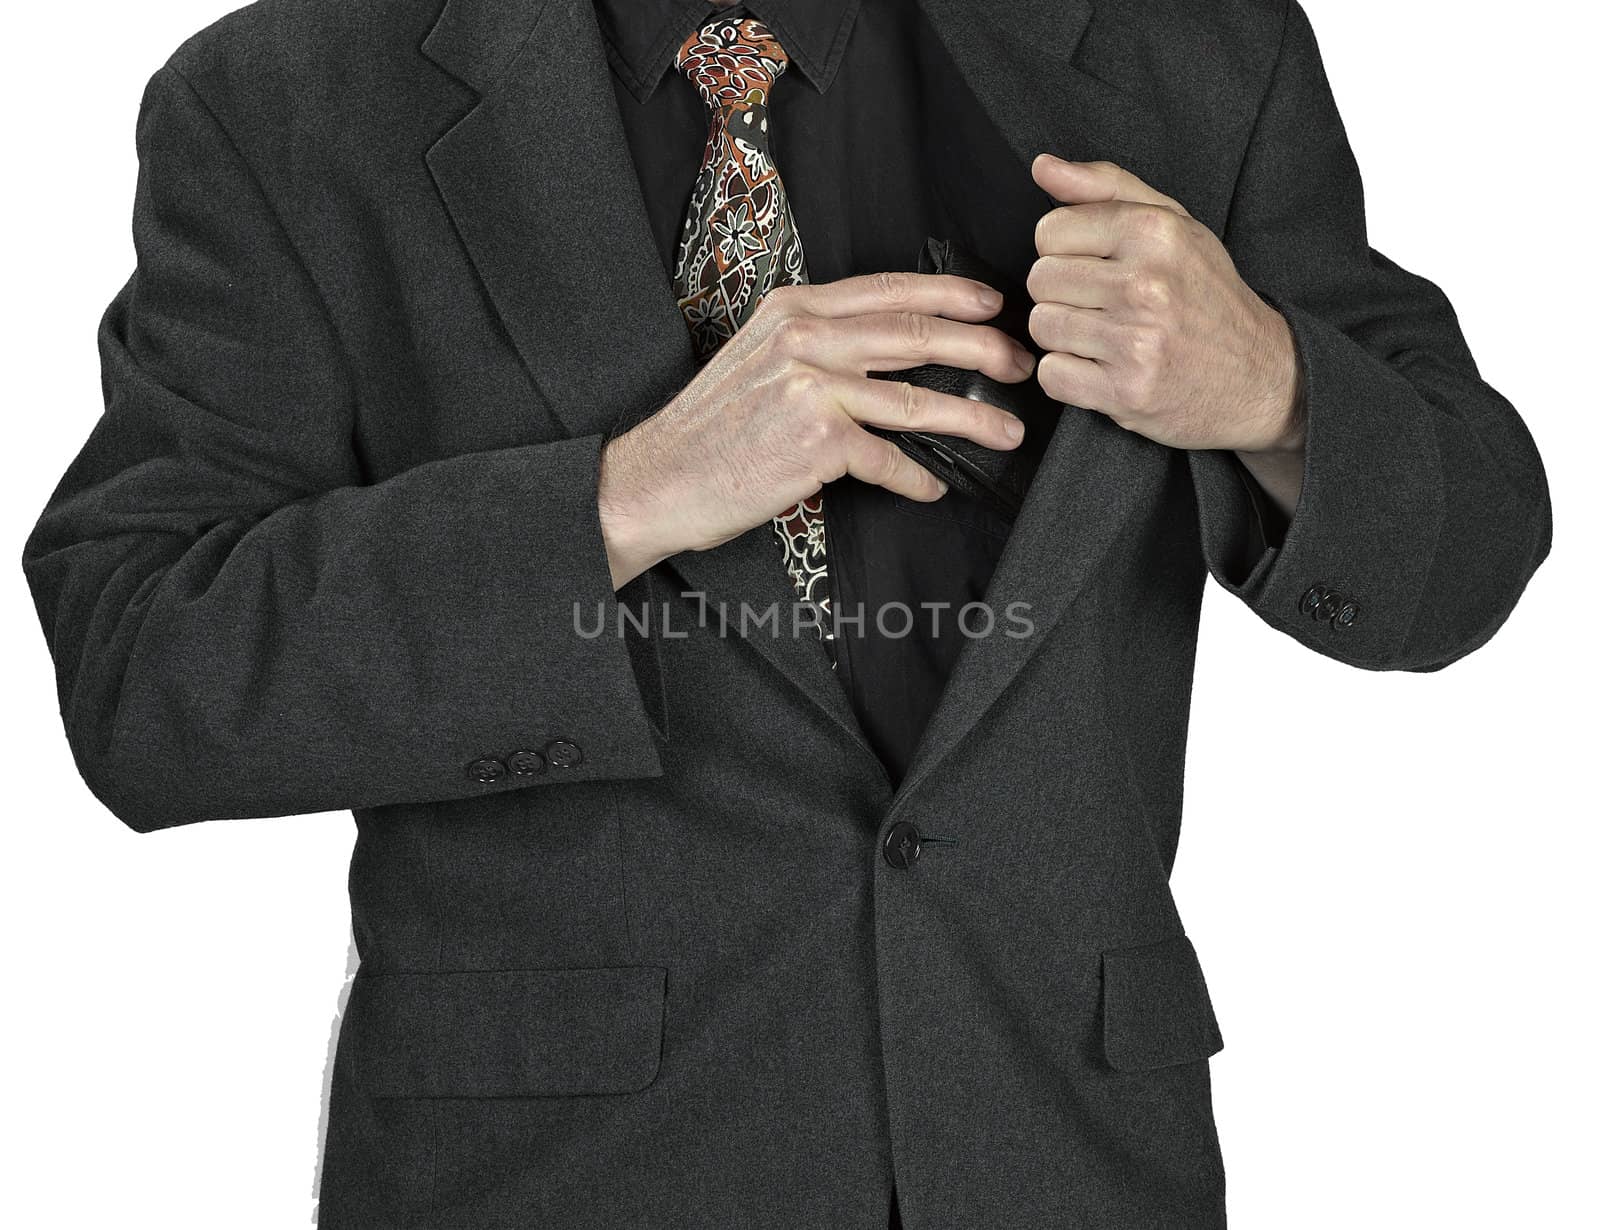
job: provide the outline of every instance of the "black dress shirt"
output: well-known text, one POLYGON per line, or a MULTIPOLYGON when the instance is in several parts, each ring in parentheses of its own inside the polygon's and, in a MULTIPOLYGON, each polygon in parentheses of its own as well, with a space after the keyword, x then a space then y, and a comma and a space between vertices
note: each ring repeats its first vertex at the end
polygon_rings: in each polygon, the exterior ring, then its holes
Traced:
MULTIPOLYGON (((812 283, 885 270, 913 270, 927 235, 976 242, 973 229, 1008 236, 999 248, 1019 290, 1032 243, 1032 224, 1050 202, 1031 185, 933 40, 913 0, 754 0, 724 11, 700 0, 596 0, 619 108, 649 219, 670 277, 707 130, 706 104, 673 63, 682 40, 710 17, 749 13, 766 23, 789 54, 789 67, 773 88, 770 106, 772 155, 790 198, 812 283), (983 196, 962 194, 961 181, 972 177, 987 184, 983 196), (985 165, 1004 167, 1010 175, 984 175, 985 165)), ((828 485, 825 500, 831 592, 839 623, 839 678, 868 737, 896 783, 900 780, 964 641, 954 612, 981 598, 1010 531, 1000 515, 952 492, 934 505, 918 504, 850 478, 828 485)))

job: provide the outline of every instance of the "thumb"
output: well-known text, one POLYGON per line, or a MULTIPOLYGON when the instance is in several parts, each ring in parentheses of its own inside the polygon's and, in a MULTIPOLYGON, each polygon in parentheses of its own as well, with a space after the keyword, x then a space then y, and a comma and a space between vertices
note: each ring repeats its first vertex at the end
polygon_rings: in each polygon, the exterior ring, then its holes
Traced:
POLYGON ((1097 202, 1122 201, 1156 205, 1187 215, 1181 204, 1152 188, 1130 172, 1110 162, 1072 162, 1048 153, 1040 153, 1031 164, 1032 176, 1037 185, 1063 205, 1073 205, 1097 202))

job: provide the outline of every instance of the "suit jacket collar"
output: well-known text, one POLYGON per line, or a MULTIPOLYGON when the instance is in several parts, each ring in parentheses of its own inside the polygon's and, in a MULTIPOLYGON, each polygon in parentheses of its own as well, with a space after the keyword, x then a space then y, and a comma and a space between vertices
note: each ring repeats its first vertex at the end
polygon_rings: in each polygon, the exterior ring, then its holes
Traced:
POLYGON ((827 92, 842 59, 860 0, 748 0, 730 9, 718 9, 705 0, 593 0, 612 67, 638 100, 646 101, 672 66, 676 52, 685 38, 713 15, 728 17, 748 13, 768 24, 789 56, 790 61, 819 92, 827 92))
MULTIPOLYGON (((549 409, 574 436, 607 432, 621 416, 664 403, 696 370, 688 338, 650 229, 622 129, 593 0, 450 0, 424 46, 425 53, 481 96, 427 153, 428 166, 490 299, 549 409)), ((988 602, 1000 612, 1012 601, 1027 602, 1037 631, 1026 639, 995 636, 966 643, 900 792, 904 798, 953 750, 1047 638, 1139 503, 1155 498, 1162 467, 1149 464, 1159 449, 1088 412, 1067 407, 989 587, 988 602)), ((1091 19, 1089 0, 1024 0, 980 5, 968 0, 920 0, 926 16, 978 100, 1005 136, 1022 175, 1041 148, 1079 159, 1111 158, 1146 174, 1159 164, 1160 124, 1134 100, 1075 66, 1072 56, 1091 19)), ((682 553, 668 566, 710 602, 759 606, 790 598, 769 534, 760 527, 712 551, 682 553)), ((746 641, 838 725, 870 757, 870 750, 816 640, 757 629, 746 641)))

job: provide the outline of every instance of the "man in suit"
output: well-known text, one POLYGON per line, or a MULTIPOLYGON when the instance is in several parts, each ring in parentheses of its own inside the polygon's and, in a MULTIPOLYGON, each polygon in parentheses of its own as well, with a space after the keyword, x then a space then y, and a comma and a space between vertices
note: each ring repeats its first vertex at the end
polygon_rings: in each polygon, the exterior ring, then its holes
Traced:
POLYGON ((359 829, 349 885, 360 963, 339 1037, 321 1192, 322 1226, 1221 1226, 1226 1216, 1206 1061, 1222 1044, 1200 967, 1170 895, 1196 622, 1206 572, 1279 631, 1357 668, 1436 670, 1492 636, 1550 546, 1549 500, 1537 451, 1513 409, 1480 379, 1443 294, 1367 247, 1360 182, 1305 17, 1293 0, 751 1, 735 9, 687 0, 263 0, 187 42, 150 81, 139 119, 138 268, 101 327, 107 409, 24 549, 77 765, 98 797, 139 832, 214 819, 352 809, 359 829), (879 493, 865 530, 923 516, 990 609, 1028 611, 1028 635, 973 636, 941 663, 936 704, 880 719, 822 626, 747 624, 742 608, 830 607, 829 513, 879 493), (1006 413, 895 378, 930 363, 1043 389, 1062 409, 1019 515, 998 529, 870 428, 919 427, 1004 453, 1018 445, 1006 413), (1025 339, 995 327, 996 300, 979 280, 909 273, 925 234, 949 235, 1034 300, 1025 339))

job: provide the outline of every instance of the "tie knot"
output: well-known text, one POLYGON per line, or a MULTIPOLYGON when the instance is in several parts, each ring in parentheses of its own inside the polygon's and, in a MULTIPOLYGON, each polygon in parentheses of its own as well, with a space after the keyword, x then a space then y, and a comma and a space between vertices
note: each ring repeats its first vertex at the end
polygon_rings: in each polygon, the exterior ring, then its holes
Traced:
POLYGON ((713 18, 686 39, 677 53, 676 65, 715 112, 768 105, 771 87, 788 65, 788 55, 766 25, 752 16, 738 19, 713 18))

